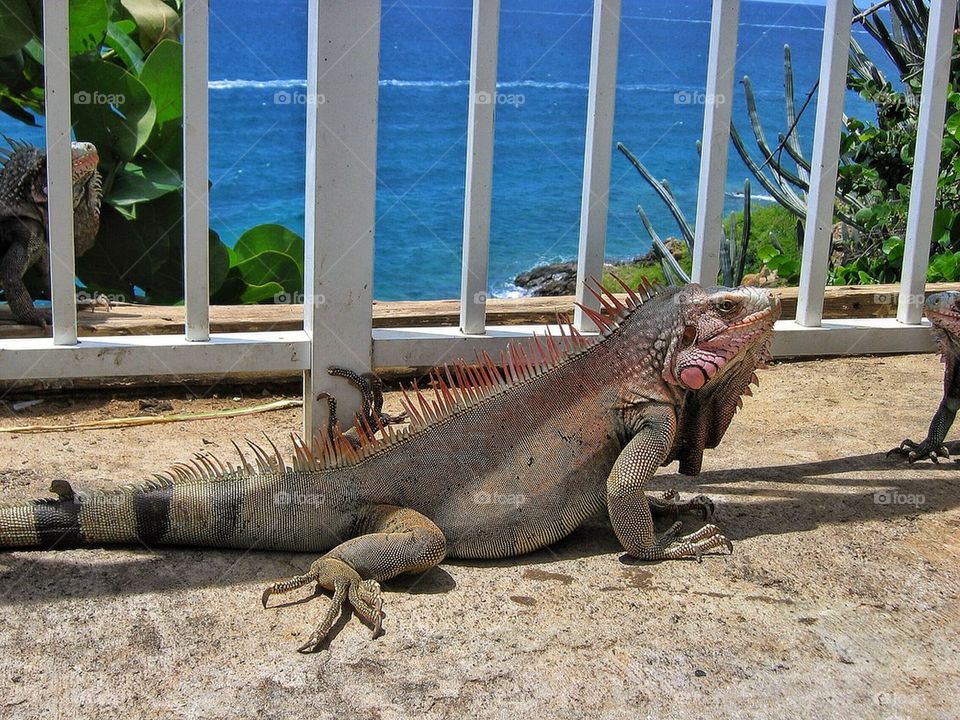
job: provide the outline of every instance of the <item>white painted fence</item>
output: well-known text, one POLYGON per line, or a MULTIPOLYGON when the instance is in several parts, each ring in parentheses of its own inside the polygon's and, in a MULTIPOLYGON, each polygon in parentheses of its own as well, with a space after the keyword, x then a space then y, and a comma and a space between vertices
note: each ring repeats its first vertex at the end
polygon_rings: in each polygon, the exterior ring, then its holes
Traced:
MULTIPOLYGON (((303 371, 306 431, 316 426, 323 414, 316 395, 327 389, 342 399, 344 418, 355 409, 355 399, 326 374, 332 364, 355 368, 432 365, 482 349, 496 352, 509 342, 544 330, 544 326, 487 327, 485 315, 495 104, 499 0, 474 0, 460 328, 371 329, 375 202, 380 0, 309 0, 308 97, 324 97, 324 103, 306 102, 307 126, 305 301, 303 331, 209 334, 208 249, 207 0, 184 0, 184 230, 186 330, 184 336, 129 336, 77 339, 70 177, 70 97, 66 1, 43 0, 53 316, 53 338, 0 340, 0 380, 127 376, 225 375, 243 372, 303 371)), ((898 318, 821 320, 853 0, 827 0, 810 190, 797 317, 779 321, 773 351, 780 356, 898 352, 930 349, 932 340, 921 312, 942 131, 945 96, 957 0, 932 0, 898 318)), ((577 280, 600 275, 605 244, 621 0, 594 0, 591 60, 577 280)), ((693 279, 713 285, 718 268, 737 29, 740 0, 713 0, 693 279)), ((581 330, 591 331, 590 319, 578 312, 574 321, 581 330)), ((577 299, 594 308, 597 301, 580 293, 577 299)))

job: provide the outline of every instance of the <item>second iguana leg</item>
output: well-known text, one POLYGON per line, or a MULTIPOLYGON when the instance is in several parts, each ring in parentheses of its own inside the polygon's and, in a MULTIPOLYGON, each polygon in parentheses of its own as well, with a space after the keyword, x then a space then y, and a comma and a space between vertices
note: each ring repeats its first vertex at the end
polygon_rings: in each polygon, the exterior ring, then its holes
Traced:
POLYGON ((715 504, 710 498, 704 495, 698 495, 684 501, 680 499, 680 495, 674 488, 663 493, 661 497, 646 496, 653 516, 670 516, 675 518, 682 514, 697 514, 704 520, 710 519, 715 511, 715 504))
POLYGON ((359 521, 359 535, 340 544, 311 565, 307 573, 274 583, 265 590, 261 599, 265 608, 271 595, 285 593, 312 583, 334 593, 331 605, 306 642, 299 648, 301 652, 312 652, 318 649, 338 616, 344 603, 348 601, 360 619, 372 628, 374 638, 381 632, 382 610, 379 582, 407 572, 423 572, 442 561, 447 550, 444 534, 429 518, 411 509, 385 505, 376 505, 371 507, 359 521))
POLYGON ((376 430, 379 425, 385 426, 402 422, 406 419, 406 412, 395 416, 382 411, 384 401, 383 382, 375 373, 369 372, 360 375, 351 370, 332 366, 328 371, 330 375, 346 379, 360 391, 362 399, 360 414, 370 428, 376 430))

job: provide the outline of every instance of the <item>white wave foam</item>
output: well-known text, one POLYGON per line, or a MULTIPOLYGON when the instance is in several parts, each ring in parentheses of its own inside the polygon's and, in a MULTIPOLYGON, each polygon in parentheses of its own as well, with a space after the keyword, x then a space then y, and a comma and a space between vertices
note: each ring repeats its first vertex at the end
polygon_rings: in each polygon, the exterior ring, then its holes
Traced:
MULTIPOLYGON (((248 79, 221 79, 209 81, 208 86, 211 90, 257 89, 297 89, 306 87, 306 80, 295 79, 252 80, 248 79)), ((523 88, 587 92, 588 84, 562 81, 528 80, 510 80, 497 83, 497 88, 505 90, 523 88)), ((423 89, 468 87, 469 80, 423 80, 401 79, 381 79, 378 84, 382 87, 415 88, 423 89)), ((697 94, 703 92, 703 88, 678 86, 662 84, 617 84, 617 90, 629 92, 677 93, 679 92, 697 94)), ((754 90, 757 96, 778 95, 774 91, 754 90)))
POLYGON ((293 88, 306 86, 306 80, 292 79, 255 80, 241 79, 222 79, 208 81, 208 89, 229 89, 252 88, 293 88))

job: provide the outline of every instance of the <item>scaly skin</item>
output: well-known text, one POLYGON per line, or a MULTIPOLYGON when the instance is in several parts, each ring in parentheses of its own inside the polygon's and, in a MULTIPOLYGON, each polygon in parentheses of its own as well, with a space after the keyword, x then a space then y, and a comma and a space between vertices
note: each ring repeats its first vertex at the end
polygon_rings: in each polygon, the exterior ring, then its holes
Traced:
POLYGON ((950 452, 944 442, 960 406, 960 292, 948 291, 931 295, 926 300, 924 310, 933 327, 945 368, 943 398, 930 424, 926 438, 920 444, 908 439, 887 453, 903 455, 910 463, 927 458, 938 464, 940 458, 950 458, 950 452))
MULTIPOLYGON (((22 279, 27 270, 36 265, 45 279, 49 273, 47 222, 46 157, 42 151, 32 146, 8 140, 11 150, 0 150, 0 283, 13 314, 18 322, 46 327, 50 314, 34 307, 32 299, 22 279)), ((71 143, 75 254, 78 258, 92 246, 99 227, 101 194, 101 180, 96 168, 99 160, 96 148, 91 143, 71 143)))
POLYGON ((643 291, 624 306, 610 294, 602 298, 609 315, 592 314, 605 332, 596 340, 569 331, 563 340, 540 338, 528 345, 511 347, 498 366, 486 356, 475 366, 457 364, 432 375, 433 400, 414 389, 405 402, 412 426, 399 432, 385 425, 369 402, 357 419, 358 450, 340 432, 322 433, 310 450, 296 442, 293 464, 253 446, 257 459, 236 469, 206 455, 176 467, 140 487, 81 496, 61 481, 52 488, 60 499, 0 508, 0 548, 61 548, 86 543, 134 543, 312 551, 324 554, 303 574, 272 584, 262 600, 313 583, 334 593, 334 603, 301 650, 318 649, 345 601, 378 634, 382 618, 379 582, 406 572, 422 572, 447 558, 501 558, 528 553, 563 538, 604 507, 623 548, 636 559, 657 560, 692 557, 732 545, 713 524, 681 537, 678 523, 657 537, 652 514, 690 511, 709 517, 714 504, 702 496, 680 503, 674 493, 648 499, 643 489, 658 467, 678 458, 681 473, 698 473, 704 449, 717 445, 766 355, 780 303, 764 290, 690 287, 643 291))

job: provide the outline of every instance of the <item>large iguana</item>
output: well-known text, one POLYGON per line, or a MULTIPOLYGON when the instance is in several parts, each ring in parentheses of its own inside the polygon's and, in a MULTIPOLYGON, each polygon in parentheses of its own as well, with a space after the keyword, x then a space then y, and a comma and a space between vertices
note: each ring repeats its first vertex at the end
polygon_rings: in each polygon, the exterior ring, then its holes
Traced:
MULTIPOLYGON (((45 327, 49 319, 49 313, 36 308, 23 280, 24 273, 35 265, 45 279, 49 277, 46 156, 39 148, 6 138, 11 149, 0 149, 0 284, 14 316, 19 322, 45 327)), ((95 146, 84 141, 71 144, 75 255, 79 257, 91 247, 99 228, 101 195, 101 179, 97 169, 99 158, 95 146)))
POLYGON ((616 535, 629 555, 649 561, 697 556, 731 544, 713 524, 681 537, 679 522, 657 537, 652 511, 700 511, 706 519, 714 505, 703 495, 681 503, 672 492, 661 498, 645 497, 644 487, 659 466, 678 459, 681 473, 698 474, 704 449, 716 447, 765 361, 780 303, 765 290, 689 287, 630 291, 625 302, 608 293, 599 294, 606 314, 586 310, 602 331, 596 338, 580 335, 569 324, 560 337, 548 336, 512 345, 497 364, 485 352, 473 366, 461 361, 431 373, 431 397, 416 387, 402 392, 410 426, 398 430, 381 422, 379 410, 359 414, 357 449, 336 429, 321 432, 310 446, 295 437, 292 462, 252 444, 253 462, 240 454, 239 468, 206 454, 155 475, 152 481, 115 491, 80 494, 59 480, 51 488, 60 498, 0 507, 0 547, 57 549, 86 544, 128 543, 292 550, 325 553, 305 573, 270 585, 262 599, 313 583, 334 593, 331 607, 301 650, 316 650, 348 599, 357 615, 379 634, 382 614, 379 582, 407 572, 421 572, 450 558, 500 558, 532 552, 567 536, 588 517, 606 508, 616 535))
POLYGON ((949 458, 950 453, 944 442, 948 432, 960 407, 960 292, 948 291, 931 295, 925 300, 924 310, 927 317, 931 322, 945 368, 943 398, 931 421, 926 438, 920 444, 906 438, 897 448, 890 450, 888 455, 896 453, 905 456, 911 463, 917 460, 928 458, 938 463, 940 457, 949 458))

